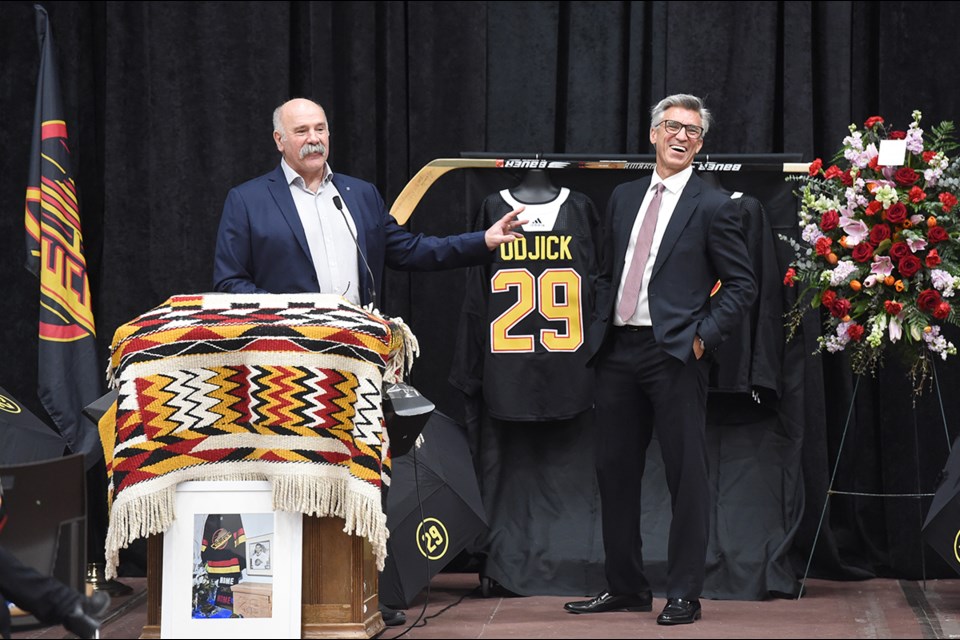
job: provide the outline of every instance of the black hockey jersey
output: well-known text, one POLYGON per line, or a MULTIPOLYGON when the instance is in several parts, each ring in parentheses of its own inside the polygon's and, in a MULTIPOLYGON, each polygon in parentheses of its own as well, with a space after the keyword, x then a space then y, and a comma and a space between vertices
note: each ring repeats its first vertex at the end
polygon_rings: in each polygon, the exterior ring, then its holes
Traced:
POLYGON ((563 188, 555 201, 539 204, 519 203, 506 189, 485 198, 472 228, 482 231, 522 204, 527 207, 520 217, 528 221, 523 227, 523 238, 500 246, 493 264, 470 268, 467 277, 467 286, 450 383, 470 395, 481 391, 490 415, 501 420, 536 421, 568 419, 593 406, 593 371, 586 367, 585 335, 593 305, 594 282, 598 272, 599 218, 595 205, 586 195, 563 188))
POLYGON ((246 541, 241 514, 209 514, 205 520, 200 556, 206 567, 207 573, 217 586, 216 606, 233 610, 232 587, 241 580, 242 572, 246 567, 246 541))

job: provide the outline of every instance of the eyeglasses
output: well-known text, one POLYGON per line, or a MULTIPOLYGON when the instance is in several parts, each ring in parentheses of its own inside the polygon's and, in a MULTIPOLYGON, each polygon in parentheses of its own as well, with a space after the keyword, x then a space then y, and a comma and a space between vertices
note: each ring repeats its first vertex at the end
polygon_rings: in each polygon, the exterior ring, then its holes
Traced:
POLYGON ((667 132, 671 134, 678 134, 681 129, 685 129, 688 139, 698 139, 702 136, 704 131, 703 127, 695 125, 684 125, 683 123, 673 120, 664 120, 654 126, 659 126, 662 124, 667 132))

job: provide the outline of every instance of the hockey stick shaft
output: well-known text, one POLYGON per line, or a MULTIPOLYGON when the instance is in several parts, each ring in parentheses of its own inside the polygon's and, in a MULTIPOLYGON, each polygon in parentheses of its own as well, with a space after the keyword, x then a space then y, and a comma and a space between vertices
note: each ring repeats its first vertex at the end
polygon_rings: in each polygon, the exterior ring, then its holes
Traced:
MULTIPOLYGON (((653 171, 656 163, 624 160, 562 161, 532 159, 440 158, 432 161, 419 170, 403 189, 391 207, 390 213, 400 225, 406 223, 429 188, 442 176, 452 170, 465 168, 550 169, 612 169, 653 171)), ((779 171, 783 173, 800 173, 808 171, 809 163, 729 163, 709 161, 694 161, 694 168, 700 171, 723 172, 756 171, 779 171)))

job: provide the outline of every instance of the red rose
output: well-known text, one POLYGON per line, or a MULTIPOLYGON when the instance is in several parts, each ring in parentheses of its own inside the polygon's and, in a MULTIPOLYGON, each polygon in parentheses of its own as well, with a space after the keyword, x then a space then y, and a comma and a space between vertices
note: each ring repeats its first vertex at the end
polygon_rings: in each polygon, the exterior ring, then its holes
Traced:
POLYGON ((919 186, 913 186, 908 195, 910 201, 915 204, 921 202, 926 199, 927 195, 919 186))
POLYGON ((863 263, 869 261, 873 256, 874 246, 868 242, 861 242, 853 248, 852 255, 855 261, 863 263))
POLYGON ((823 236, 818 238, 815 244, 815 248, 817 255, 824 256, 828 255, 831 251, 830 252, 830 248, 832 241, 829 237, 823 236))
POLYGON ((832 307, 836 299, 836 292, 830 289, 828 289, 821 294, 821 303, 828 309, 832 307))
POLYGON ((904 203, 896 201, 886 210, 886 220, 894 224, 901 224, 908 216, 908 211, 904 203))
POLYGON ((823 213, 821 219, 820 226, 823 231, 828 231, 836 228, 839 224, 839 213, 835 210, 831 209, 823 213))
POLYGON ((922 265, 918 257, 912 254, 908 254, 899 260, 897 267, 899 271, 904 277, 909 278, 916 274, 921 269, 922 265))
POLYGON ((919 179, 919 175, 912 168, 906 167, 901 167, 895 172, 893 177, 896 182, 902 186, 909 186, 915 183, 919 179))
POLYGON ((850 312, 851 304, 849 300, 845 298, 837 298, 831 306, 830 309, 832 315, 838 318, 843 318, 850 312))
POLYGON ((872 128, 876 125, 885 122, 883 118, 879 116, 871 116, 865 121, 864 127, 868 129, 872 128))
POLYGON ((817 158, 812 162, 810 164, 808 170, 810 176, 815 176, 820 170, 822 166, 822 159, 817 158))
POLYGON ((847 327, 847 333, 848 337, 854 341, 860 341, 864 334, 864 326, 854 323, 847 327))
POLYGON ((924 162, 929 164, 932 159, 937 155, 935 151, 924 151, 922 154, 922 158, 924 162))
POLYGON ((853 184, 853 178, 851 174, 849 169, 844 171, 843 171, 840 177, 841 182, 847 187, 851 187, 853 184))
POLYGON ((901 241, 902 242, 896 242, 890 247, 889 252, 890 257, 895 261, 898 261, 911 253, 909 247, 906 243, 901 241))
POLYGON ((844 172, 835 165, 831 165, 824 173, 824 178, 829 180, 835 178, 841 177, 844 172))
POLYGON ((867 167, 879 172, 878 156, 873 156, 868 162, 867 167))
POLYGON ((886 211, 886 220, 893 224, 902 224, 907 216, 907 210, 904 204, 899 202, 895 202, 886 211))
POLYGON ((942 210, 945 212, 950 212, 953 207, 957 204, 958 200, 954 195, 950 193, 944 192, 939 195, 939 199, 942 204, 942 210))
POLYGON ((929 250, 925 259, 925 263, 928 268, 933 268, 941 263, 941 259, 936 248, 929 250))
POLYGON ((945 301, 941 301, 936 307, 933 312, 933 316, 938 319, 943 320, 947 318, 950 314, 952 310, 950 304, 945 301))
POLYGON ((939 305, 942 300, 939 292, 934 289, 925 289, 918 295, 917 304, 921 310, 931 312, 939 305))
POLYGON ((895 140, 901 140, 906 138, 906 131, 897 130, 895 131, 891 131, 888 136, 888 139, 895 140))
POLYGON ((865 211, 866 215, 870 216, 874 215, 882 209, 882 203, 875 200, 870 202, 867 206, 865 211))
POLYGON ((794 279, 796 275, 796 270, 792 267, 787 269, 785 276, 783 280, 784 285, 792 287, 794 284, 794 279))
POLYGON ((891 234, 890 227, 886 224, 881 223, 874 226, 870 232, 870 241, 875 245, 879 245, 884 240, 890 238, 891 234))
POLYGON ((884 307, 886 312, 891 315, 896 316, 901 313, 902 309, 902 304, 887 299, 884 303, 884 307))
POLYGON ((938 225, 928 229, 927 236, 928 241, 932 244, 936 244, 948 240, 950 235, 948 233, 942 226, 938 225))

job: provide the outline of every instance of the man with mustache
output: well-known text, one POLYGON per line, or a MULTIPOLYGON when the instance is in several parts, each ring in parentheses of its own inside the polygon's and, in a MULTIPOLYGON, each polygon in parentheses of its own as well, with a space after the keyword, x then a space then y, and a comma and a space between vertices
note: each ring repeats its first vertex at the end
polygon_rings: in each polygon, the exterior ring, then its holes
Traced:
POLYGON ((587 339, 596 373, 595 412, 598 442, 595 461, 600 492, 607 590, 590 600, 569 602, 564 607, 573 614, 652 610, 651 586, 643 572, 640 531, 641 483, 648 444, 655 433, 660 444, 672 506, 667 563, 666 606, 656 619, 660 625, 690 624, 701 617, 700 595, 703 588, 710 515, 710 494, 705 433, 709 355, 736 327, 754 299, 756 288, 736 203, 695 175, 691 165, 711 124, 711 114, 696 96, 680 93, 661 100, 651 111, 650 141, 657 151, 654 175, 616 187, 608 204, 594 317, 587 339), (719 278, 723 283, 713 300, 710 292, 719 278))
MULTIPOLYGON (((214 290, 233 293, 337 293, 356 305, 376 305, 380 298, 384 266, 413 272, 471 266, 493 262, 495 248, 522 235, 516 229, 527 221, 517 219, 522 207, 507 213, 484 232, 473 232, 442 238, 409 233, 392 218, 374 184, 332 171, 328 160, 330 149, 330 130, 323 107, 313 101, 297 98, 280 105, 273 113, 273 138, 282 157, 279 166, 271 172, 229 190, 217 235, 214 271, 214 290)), ((405 623, 404 613, 380 604, 385 624, 393 626, 405 623)), ((381 493, 386 506, 386 487, 381 493)))
POLYGON ((523 208, 508 213, 486 230, 441 238, 411 233, 400 226, 390 215, 374 184, 332 171, 328 160, 330 149, 330 129, 322 106, 298 97, 276 108, 273 117, 275 143, 282 156, 279 166, 271 172, 232 189, 226 198, 217 238, 214 271, 214 290, 235 293, 289 293, 312 292, 339 294, 355 304, 366 305, 380 300, 384 266, 407 271, 425 271, 470 266, 492 261, 494 248, 519 236, 516 216, 523 208))

